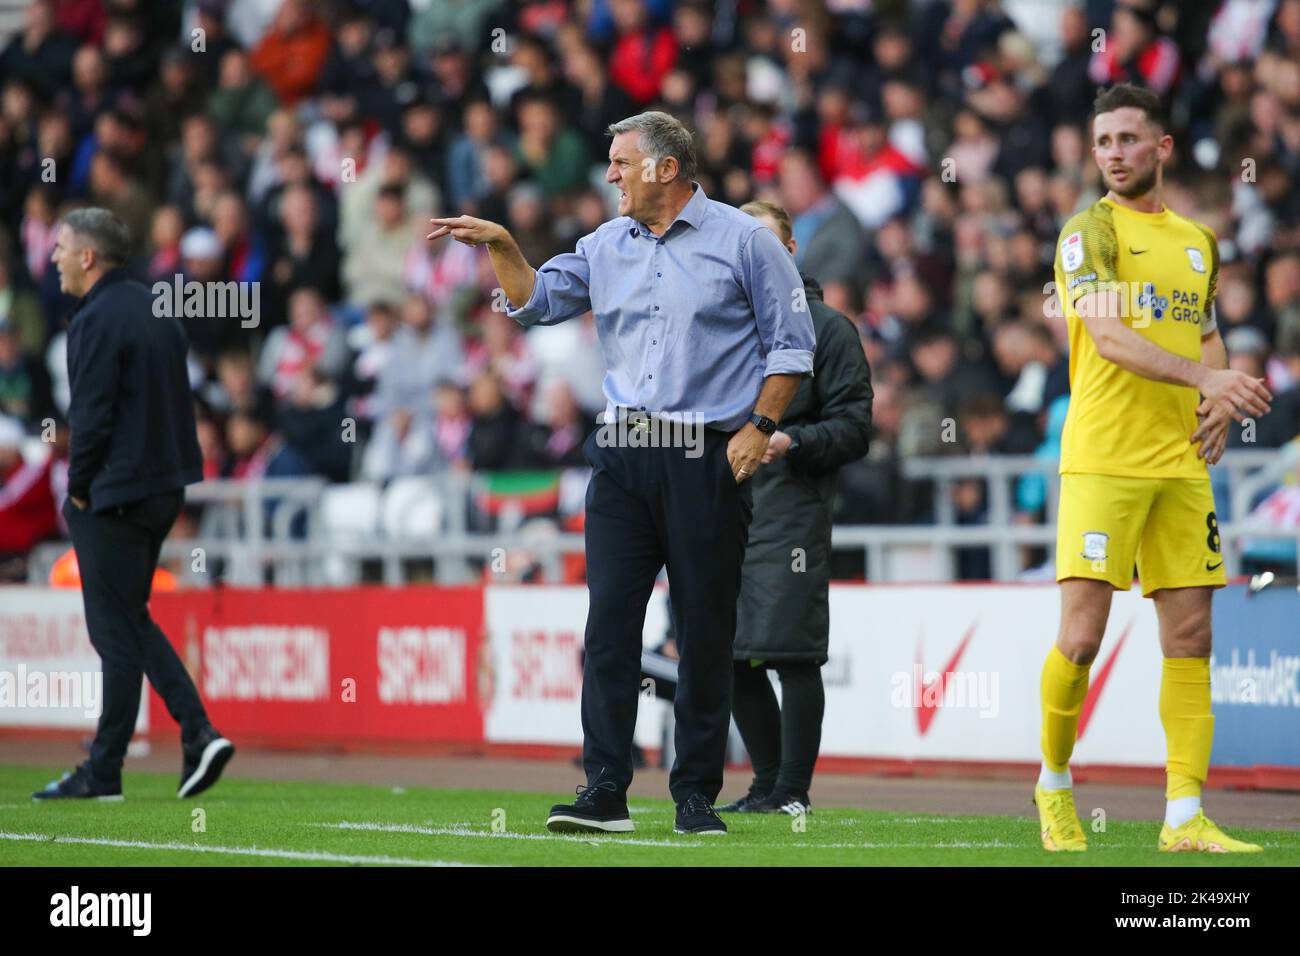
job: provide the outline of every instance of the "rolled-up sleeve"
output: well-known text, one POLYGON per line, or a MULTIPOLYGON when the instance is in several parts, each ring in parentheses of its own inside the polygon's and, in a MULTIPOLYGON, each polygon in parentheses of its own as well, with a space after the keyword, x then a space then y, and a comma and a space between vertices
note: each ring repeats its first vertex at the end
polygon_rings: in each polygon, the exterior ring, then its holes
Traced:
POLYGON ((593 240, 593 234, 579 239, 574 253, 564 253, 551 258, 537 270, 533 289, 528 301, 520 307, 507 309, 507 315, 523 326, 554 325, 590 311, 590 265, 587 253, 587 244, 593 240))
POLYGON ((815 335, 802 281, 793 258, 775 235, 766 226, 752 232, 741 255, 742 280, 750 298, 765 358, 764 377, 775 374, 804 374, 812 372, 815 347, 815 335))

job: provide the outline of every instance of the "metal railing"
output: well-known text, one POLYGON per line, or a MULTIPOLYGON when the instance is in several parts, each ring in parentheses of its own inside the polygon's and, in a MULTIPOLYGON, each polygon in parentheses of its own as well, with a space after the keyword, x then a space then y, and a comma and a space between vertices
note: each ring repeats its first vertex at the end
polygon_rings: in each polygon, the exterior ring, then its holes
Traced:
MULTIPOLYGON (((358 582, 370 561, 386 586, 399 586, 413 580, 415 563, 430 563, 432 579, 444 585, 479 580, 481 565, 496 573, 503 557, 526 554, 549 581, 560 581, 563 556, 583 554, 584 536, 552 529, 526 534, 516 520, 500 525, 497 534, 469 531, 474 478, 451 472, 430 480, 442 503, 440 530, 423 538, 384 535, 377 530, 341 532, 327 523, 320 504, 328 488, 322 479, 276 479, 204 482, 187 489, 187 504, 203 506, 195 537, 170 539, 163 547, 163 561, 176 563, 184 586, 209 587, 219 578, 225 585, 321 587, 358 582)), ((1054 555, 1059 487, 1056 463, 1028 456, 911 458, 902 464, 905 479, 935 483, 935 524, 919 525, 835 526, 832 535, 833 550, 862 550, 869 581, 953 580, 959 548, 989 548, 993 579, 1004 582, 1045 575, 1054 555), (1028 475, 1040 476, 1046 484, 1044 523, 1018 523, 1012 483, 1028 475), (958 524, 953 492, 958 481, 982 479, 987 490, 987 524, 958 524), (1025 558, 1030 547, 1046 555, 1047 564, 1027 568, 1025 558)), ((1216 486, 1227 485, 1233 519, 1219 524, 1227 574, 1241 575, 1246 545, 1257 539, 1300 543, 1300 528, 1275 528, 1247 518, 1251 505, 1266 491, 1289 478, 1300 478, 1300 448, 1293 451, 1233 451, 1211 470, 1216 486)), ((51 566, 68 544, 40 545, 29 558, 29 581, 48 582, 51 566)))

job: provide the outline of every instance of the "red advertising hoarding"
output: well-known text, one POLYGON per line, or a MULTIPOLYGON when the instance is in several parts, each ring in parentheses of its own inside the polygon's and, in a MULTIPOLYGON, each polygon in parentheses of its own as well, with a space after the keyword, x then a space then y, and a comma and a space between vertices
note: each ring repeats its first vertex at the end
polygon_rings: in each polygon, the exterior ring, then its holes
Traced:
MULTIPOLYGON (((259 590, 218 589, 154 594, 151 613, 175 646, 196 682, 214 725, 228 735, 275 745, 426 742, 480 742, 483 738, 483 715, 478 688, 483 625, 483 590, 475 588, 360 588, 344 590, 259 590)), ((176 727, 157 694, 150 692, 151 726, 155 733, 173 733, 176 727)))

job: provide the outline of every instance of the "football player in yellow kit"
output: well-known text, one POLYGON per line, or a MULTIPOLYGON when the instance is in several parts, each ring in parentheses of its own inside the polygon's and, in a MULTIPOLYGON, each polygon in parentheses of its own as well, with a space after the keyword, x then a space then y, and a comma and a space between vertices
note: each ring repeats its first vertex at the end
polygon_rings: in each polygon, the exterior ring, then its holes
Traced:
POLYGON ((1093 154, 1109 192, 1067 222, 1059 238, 1054 275, 1069 326, 1071 398, 1062 441, 1057 571, 1062 597, 1060 631, 1042 670, 1042 768, 1035 792, 1043 845, 1048 850, 1086 850, 1087 842, 1075 810, 1069 765, 1090 673, 1106 627, 1113 591, 1130 589, 1135 563, 1144 595, 1155 600, 1163 657, 1159 710, 1167 741, 1167 810, 1158 845, 1162 851, 1256 852, 1262 848, 1224 835, 1201 811, 1201 791, 1209 765, 1214 723, 1210 696, 1211 596, 1226 581, 1207 466, 1221 456, 1231 420, 1266 413, 1271 396, 1261 381, 1227 368, 1226 351, 1216 326, 1213 306, 1220 257, 1212 230, 1167 208, 1162 201, 1162 170, 1173 149, 1156 93, 1122 84, 1100 92, 1093 107, 1093 154))

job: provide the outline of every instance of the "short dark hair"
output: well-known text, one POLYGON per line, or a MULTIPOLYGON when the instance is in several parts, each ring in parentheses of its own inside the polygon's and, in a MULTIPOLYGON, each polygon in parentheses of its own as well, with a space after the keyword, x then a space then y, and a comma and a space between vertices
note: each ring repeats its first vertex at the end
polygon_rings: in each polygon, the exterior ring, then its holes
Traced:
POLYGON ((997 417, 1006 417, 1006 409, 1003 399, 999 396, 990 392, 978 392, 965 398, 961 405, 961 412, 966 419, 985 419, 997 417))
POLYGON ((956 343, 956 335, 951 329, 935 321, 927 321, 917 328, 909 338, 908 349, 916 349, 939 341, 946 340, 956 343))
POLYGON ((88 243, 105 266, 119 266, 125 264, 131 253, 131 241, 129 229, 117 216, 107 209, 96 207, 88 207, 71 211, 63 217, 62 223, 88 243))
POLYGON ((1126 83, 1122 83, 1100 90, 1095 98, 1092 113, 1093 119, 1100 114, 1126 107, 1137 108, 1143 112, 1148 122, 1164 132, 1168 130, 1162 101, 1158 93, 1152 90, 1126 83))

